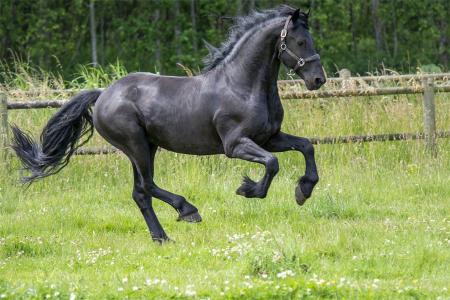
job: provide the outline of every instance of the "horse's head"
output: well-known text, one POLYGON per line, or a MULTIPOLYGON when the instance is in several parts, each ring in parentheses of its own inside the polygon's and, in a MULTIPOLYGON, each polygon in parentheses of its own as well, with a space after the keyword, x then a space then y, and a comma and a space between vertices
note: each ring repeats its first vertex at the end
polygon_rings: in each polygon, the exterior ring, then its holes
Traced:
POLYGON ((280 39, 278 57, 285 66, 294 70, 296 74, 302 78, 306 82, 306 87, 310 90, 315 90, 321 87, 326 82, 326 78, 320 61, 320 57, 315 50, 314 47, 312 38, 308 30, 308 19, 309 13, 300 12, 298 8, 293 14, 289 16, 285 23, 284 27, 280 34, 280 39))

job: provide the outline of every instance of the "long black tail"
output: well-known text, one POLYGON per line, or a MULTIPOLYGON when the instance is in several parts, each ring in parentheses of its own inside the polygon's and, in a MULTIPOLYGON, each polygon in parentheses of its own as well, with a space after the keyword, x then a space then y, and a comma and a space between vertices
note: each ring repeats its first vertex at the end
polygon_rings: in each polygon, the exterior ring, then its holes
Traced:
POLYGON ((23 183, 31 183, 35 180, 49 176, 57 173, 68 164, 71 157, 77 149, 86 143, 92 136, 94 132, 91 105, 97 100, 101 93, 101 90, 91 90, 80 93, 74 97, 59 110, 56 114, 52 116, 43 130, 40 137, 40 145, 32 139, 30 135, 22 131, 16 126, 12 124, 13 139, 12 148, 23 163, 24 169, 30 172, 31 174, 22 178, 23 183))

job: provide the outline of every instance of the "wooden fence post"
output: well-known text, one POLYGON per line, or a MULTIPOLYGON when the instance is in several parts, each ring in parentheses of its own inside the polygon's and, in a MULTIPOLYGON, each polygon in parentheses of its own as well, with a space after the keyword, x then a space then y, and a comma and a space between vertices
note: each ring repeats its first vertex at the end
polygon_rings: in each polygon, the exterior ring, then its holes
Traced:
POLYGON ((339 72, 339 77, 342 78, 343 78, 341 88, 345 90, 350 89, 351 86, 350 82, 351 72, 347 69, 341 69, 339 72))
POLYGON ((424 128, 426 147, 432 154, 435 157, 437 153, 436 140, 436 129, 435 110, 434 89, 434 85, 433 78, 424 78, 423 81, 424 94, 423 95, 424 119, 424 128))
POLYGON ((6 94, 0 92, 0 154, 1 158, 5 163, 7 160, 8 149, 7 149, 9 141, 8 138, 8 115, 7 102, 7 98, 6 94))
POLYGON ((341 86, 342 90, 355 90, 357 86, 356 85, 356 81, 351 78, 351 74, 350 70, 346 69, 341 69, 339 72, 339 77, 342 78, 341 86))

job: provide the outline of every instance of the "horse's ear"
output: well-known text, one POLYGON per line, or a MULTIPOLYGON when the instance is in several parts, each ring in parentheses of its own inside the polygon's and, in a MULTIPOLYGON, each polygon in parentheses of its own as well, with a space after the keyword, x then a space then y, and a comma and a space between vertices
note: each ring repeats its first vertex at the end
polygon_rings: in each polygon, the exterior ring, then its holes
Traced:
POLYGON ((300 9, 296 9, 293 13, 291 19, 294 24, 299 18, 300 14, 300 9))

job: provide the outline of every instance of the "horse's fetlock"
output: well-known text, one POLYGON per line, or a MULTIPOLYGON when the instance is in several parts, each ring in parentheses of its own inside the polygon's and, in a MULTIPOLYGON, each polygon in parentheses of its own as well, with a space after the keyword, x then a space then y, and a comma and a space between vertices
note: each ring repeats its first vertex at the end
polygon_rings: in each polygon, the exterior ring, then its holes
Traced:
POLYGON ((313 174, 311 175, 306 175, 301 177, 299 181, 300 184, 311 183, 314 185, 318 183, 319 179, 318 175, 317 174, 313 174))
POLYGON ((191 214, 199 211, 198 210, 195 206, 186 201, 181 204, 181 208, 180 212, 182 215, 186 215, 191 214))
POLYGON ((174 195, 173 197, 173 201, 175 205, 175 206, 179 207, 183 209, 186 205, 188 203, 186 199, 182 196, 178 195, 174 195))
POLYGON ((315 174, 310 176, 309 177, 310 182, 314 184, 314 185, 318 183, 319 179, 318 175, 315 174))

